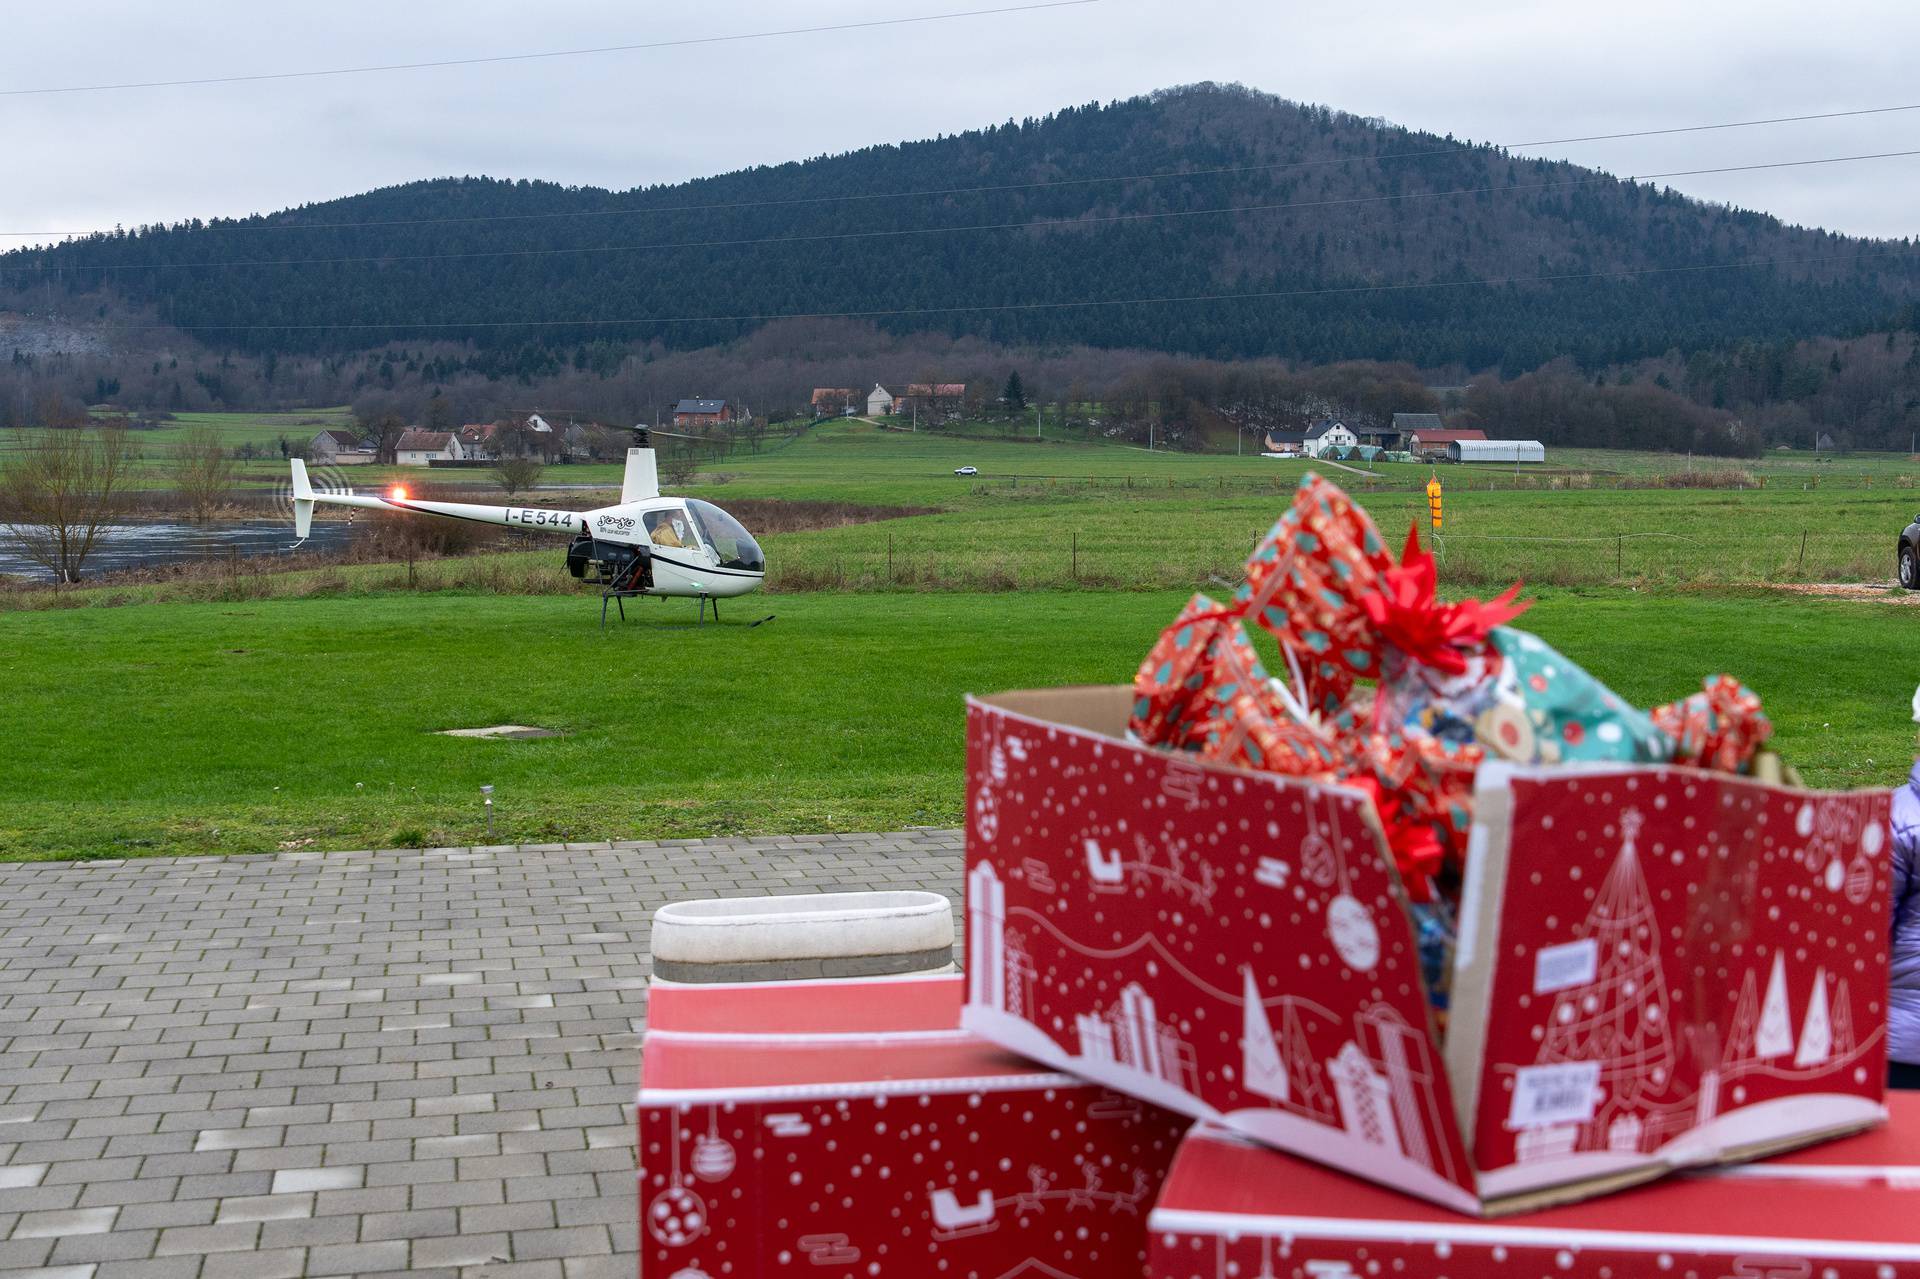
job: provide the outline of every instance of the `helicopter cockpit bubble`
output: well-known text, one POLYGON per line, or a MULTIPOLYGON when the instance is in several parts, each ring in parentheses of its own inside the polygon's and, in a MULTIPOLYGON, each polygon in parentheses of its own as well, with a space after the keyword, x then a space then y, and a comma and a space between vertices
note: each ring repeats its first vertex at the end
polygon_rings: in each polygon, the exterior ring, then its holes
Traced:
POLYGON ((765 556, 758 543, 739 522, 721 508, 707 501, 689 498, 687 504, 704 540, 718 555, 720 567, 758 573, 765 570, 765 556))

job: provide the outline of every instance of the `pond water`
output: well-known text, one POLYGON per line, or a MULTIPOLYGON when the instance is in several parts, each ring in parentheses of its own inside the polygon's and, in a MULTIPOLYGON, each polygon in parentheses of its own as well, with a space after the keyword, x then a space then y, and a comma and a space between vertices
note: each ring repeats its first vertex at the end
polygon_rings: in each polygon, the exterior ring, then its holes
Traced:
MULTIPOLYGON (((248 557, 264 555, 285 556, 296 539, 290 518, 199 523, 129 522, 106 529, 85 562, 83 573, 89 577, 116 570, 209 559, 221 559, 233 553, 248 557)), ((356 527, 341 521, 314 521, 311 537, 299 548, 301 553, 333 551, 344 548, 356 533, 356 527)), ((21 553, 19 546, 0 527, 0 574, 13 574, 49 581, 52 575, 21 553)), ((363 532, 367 526, 363 521, 357 528, 363 532)))

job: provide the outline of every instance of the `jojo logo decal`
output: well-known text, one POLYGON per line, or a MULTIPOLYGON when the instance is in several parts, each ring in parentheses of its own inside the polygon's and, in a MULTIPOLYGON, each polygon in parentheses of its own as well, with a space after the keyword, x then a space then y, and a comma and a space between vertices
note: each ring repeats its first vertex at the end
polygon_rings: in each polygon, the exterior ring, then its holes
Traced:
POLYGON ((596 521, 597 525, 602 531, 621 532, 630 532, 636 527, 636 521, 628 517, 609 515, 602 515, 596 521))

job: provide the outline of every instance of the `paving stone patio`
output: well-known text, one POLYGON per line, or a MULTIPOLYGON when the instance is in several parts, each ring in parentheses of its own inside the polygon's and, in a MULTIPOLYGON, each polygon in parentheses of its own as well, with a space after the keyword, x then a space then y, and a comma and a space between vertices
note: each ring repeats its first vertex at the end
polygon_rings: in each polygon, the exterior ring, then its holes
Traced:
POLYGON ((0 1275, 63 1279, 289 1279, 396 1274, 467 1279, 632 1279, 636 1269, 632 1103, 646 1003, 651 910, 683 897, 925 886, 959 900, 959 832, 926 830, 881 834, 0 865, 0 1275))

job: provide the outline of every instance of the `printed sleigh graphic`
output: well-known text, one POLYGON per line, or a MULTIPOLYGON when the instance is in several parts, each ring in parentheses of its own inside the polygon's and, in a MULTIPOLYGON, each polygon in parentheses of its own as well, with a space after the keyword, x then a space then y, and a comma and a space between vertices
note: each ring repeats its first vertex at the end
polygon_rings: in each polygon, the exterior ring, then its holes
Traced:
POLYGON ((1883 1118, 1885 932, 1868 924, 1886 915, 1885 792, 1813 795, 1685 769, 1483 771, 1446 1051, 1441 1049, 1403 896, 1365 799, 1354 792, 1198 764, 1120 741, 1127 691, 1074 689, 1010 695, 969 705, 967 1028, 1041 1061, 1462 1211, 1497 1211, 1602 1192, 1683 1164, 1746 1157, 1863 1127, 1883 1118))

